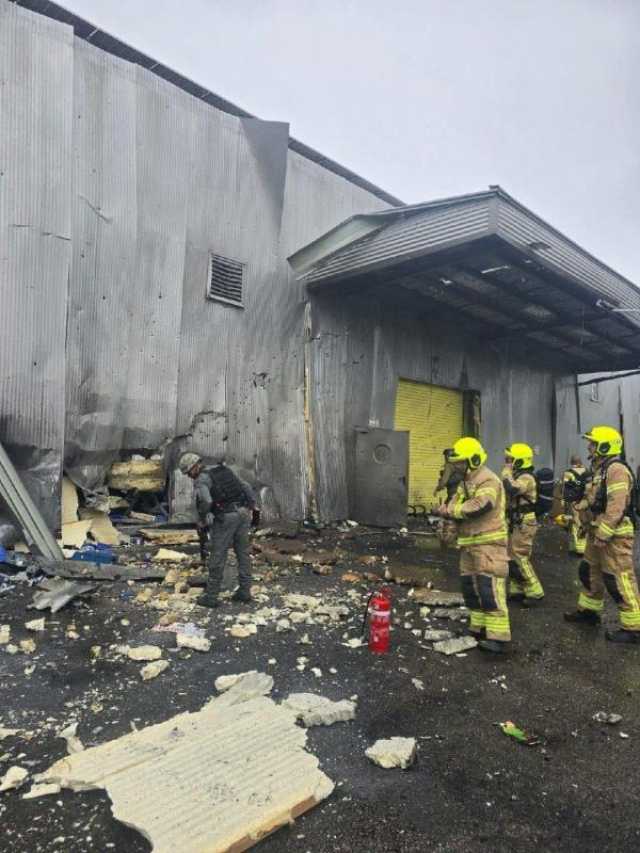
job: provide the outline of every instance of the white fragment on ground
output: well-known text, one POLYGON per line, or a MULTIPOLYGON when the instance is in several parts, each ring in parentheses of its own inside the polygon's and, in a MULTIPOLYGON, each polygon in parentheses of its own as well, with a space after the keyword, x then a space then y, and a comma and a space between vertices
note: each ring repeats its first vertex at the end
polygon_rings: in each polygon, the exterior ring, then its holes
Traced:
POLYGON ((469 636, 465 636, 457 638, 434 643, 433 648, 435 651, 446 655, 451 655, 460 653, 472 648, 475 648, 478 644, 476 638, 469 636))
POLYGON ((314 675, 317 678, 321 678, 323 674, 321 669, 317 667, 313 667, 312 666, 311 671, 314 675))
POLYGON ((78 722, 74 722, 59 732, 58 736, 66 741, 68 754, 71 755, 84 751, 85 747, 77 735, 78 722))
POLYGON ((317 758, 306 749, 307 730, 297 725, 293 713, 254 691, 273 679, 263 673, 241 679, 225 693, 207 703, 199 712, 179 715, 62 760, 37 777, 36 783, 55 784, 78 791, 105 790, 110 798, 115 819, 139 831, 157 852, 201 853, 206 851, 246 850, 278 827, 291 824, 294 819, 330 795, 335 785, 319 768, 317 758))
POLYGON ((276 621, 276 632, 284 632, 292 630, 292 625, 289 619, 284 618, 276 621))
POLYGON ((365 644, 363 639, 358 637, 353 638, 349 638, 341 645, 351 648, 359 648, 365 644))
POLYGON ((291 694, 282 704, 294 713, 297 719, 307 727, 322 725, 327 726, 337 722, 347 721, 355 719, 356 705, 354 701, 347 700, 333 701, 325 697, 307 693, 291 694))
POLYGON ((0 724, 0 741, 4 740, 7 737, 15 736, 19 734, 21 730, 15 729, 6 728, 0 724))
POLYGON ((205 637, 196 636, 189 634, 177 633, 176 636, 177 648, 184 648, 204 652, 210 651, 211 645, 211 641, 205 637))
POLYGON ((20 640, 19 645, 20 650, 27 654, 33 654, 36 650, 37 647, 34 639, 29 638, 29 639, 20 640))
POLYGON ((129 647, 127 651, 127 655, 131 660, 140 661, 152 661, 160 659, 162 656, 162 650, 160 647, 151 645, 142 645, 144 646, 133 647, 129 647))
POLYGON ((229 630, 229 634, 233 637, 238 638, 246 638, 253 635, 257 634, 257 627, 254 625, 243 625, 237 624, 232 626, 229 630))
POLYGON ((22 799, 27 800, 43 796, 58 794, 60 793, 61 789, 60 785, 56 783, 46 784, 34 785, 27 793, 22 796, 22 799))
POLYGON ((412 588, 407 595, 415 601, 427 605, 438 607, 455 607, 464 605, 463 594, 432 589, 426 589, 422 588, 418 589, 412 588))
POLYGON ((416 742, 415 738, 393 737, 388 739, 382 739, 375 742, 372 746, 365 750, 365 754, 372 762, 385 769, 398 767, 402 769, 407 769, 414 761, 416 757, 416 742))
POLYGON ((241 679, 248 675, 257 675, 257 670, 252 670, 244 673, 224 675, 217 678, 214 683, 215 689, 220 693, 225 692, 231 688, 241 679))
POLYGON ((17 654, 20 650, 19 647, 14 644, 10 643, 6 645, 5 651, 9 654, 13 655, 17 654))
POLYGON ((314 610, 322 603, 317 597, 300 594, 291 593, 284 596, 284 606, 292 610, 314 610))
POLYGON ((597 722, 606 723, 610 725, 616 725, 622 721, 622 715, 614 713, 609 713, 601 711, 593 715, 592 719, 597 722))
POLYGON ((10 641, 10 634, 11 632, 10 625, 6 624, 2 624, 0 627, 0 645, 7 645, 10 641))
POLYGON ((29 622, 25 623, 25 629, 35 632, 41 632, 45 630, 45 617, 33 620, 29 622))
POLYGON ((454 633, 448 630, 442 629, 428 629, 424 631, 424 640, 430 642, 439 642, 454 638, 454 633))
POLYGON ((11 766, 0 781, 0 792, 3 792, 15 789, 21 786, 29 776, 29 772, 25 769, 18 766, 11 766))
POLYGON ((424 690, 424 682, 420 679, 416 678, 412 678, 412 682, 414 686, 417 690, 422 691, 424 690))
POLYGON ((622 731, 619 732, 619 737, 622 739, 629 739, 630 735, 629 734, 622 731))
POLYGON ((156 660, 158 661, 153 661, 144 666, 140 671, 141 676, 143 681, 147 681, 155 678, 163 672, 169 667, 169 662, 165 660, 156 660))
POLYGON ((168 561, 169 562, 178 562, 189 561, 190 557, 186 553, 180 552, 165 548, 160 548, 153 558, 153 561, 158 562, 168 561))
POLYGON ((309 636, 306 632, 297 642, 302 645, 312 645, 312 641, 310 640, 309 636))

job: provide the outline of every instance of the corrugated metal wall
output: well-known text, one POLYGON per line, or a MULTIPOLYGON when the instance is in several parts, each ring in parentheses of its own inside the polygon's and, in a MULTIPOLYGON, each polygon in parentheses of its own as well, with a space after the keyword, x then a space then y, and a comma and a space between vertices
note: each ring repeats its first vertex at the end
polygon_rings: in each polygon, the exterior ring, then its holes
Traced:
POLYGON ((170 442, 173 454, 188 446, 211 455, 221 449, 262 488, 268 512, 301 518, 305 492, 303 302, 301 284, 294 282, 285 257, 352 214, 386 207, 380 199, 289 149, 287 124, 234 117, 200 101, 145 70, 73 38, 71 28, 0 0, 0 66, 4 83, 0 158, 4 172, 0 208, 2 322, 0 400, 2 407, 0 438, 30 473, 35 496, 53 524, 57 513, 55 495, 63 458, 76 479, 88 488, 99 484, 110 461, 124 450, 151 449, 170 442), (209 250, 246 263, 244 310, 205 299, 209 250))

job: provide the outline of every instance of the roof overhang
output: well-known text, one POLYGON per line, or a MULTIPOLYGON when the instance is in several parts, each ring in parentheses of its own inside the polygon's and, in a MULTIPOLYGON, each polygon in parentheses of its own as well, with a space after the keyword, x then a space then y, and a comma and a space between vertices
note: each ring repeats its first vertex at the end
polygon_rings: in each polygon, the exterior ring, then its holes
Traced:
POLYGON ((358 291, 407 304, 449 320, 480 343, 505 349, 514 357, 568 372, 612 371, 640 367, 640 290, 561 234, 496 186, 485 192, 352 217, 288 258, 292 267, 311 293, 321 290, 339 295, 358 291))

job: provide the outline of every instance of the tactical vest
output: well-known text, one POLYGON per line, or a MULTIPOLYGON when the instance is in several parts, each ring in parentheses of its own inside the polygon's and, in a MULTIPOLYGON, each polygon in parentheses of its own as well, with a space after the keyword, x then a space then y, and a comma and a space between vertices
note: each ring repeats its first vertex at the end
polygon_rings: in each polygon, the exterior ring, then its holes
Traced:
POLYGON ((211 491, 212 501, 214 505, 225 507, 230 504, 247 505, 245 493, 239 480, 232 470, 222 464, 205 470, 210 479, 212 484, 211 491))

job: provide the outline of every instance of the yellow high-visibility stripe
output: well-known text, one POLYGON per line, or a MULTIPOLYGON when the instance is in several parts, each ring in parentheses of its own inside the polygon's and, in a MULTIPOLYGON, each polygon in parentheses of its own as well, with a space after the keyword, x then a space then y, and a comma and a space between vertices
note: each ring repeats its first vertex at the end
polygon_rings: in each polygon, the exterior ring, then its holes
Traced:
POLYGON ((494 542, 506 541, 507 537, 507 533, 505 529, 502 529, 497 531, 461 537, 458 537, 457 544, 460 546, 466 546, 484 544, 488 544, 494 542))
POLYGON ((607 487, 607 495, 612 494, 616 492, 623 491, 627 491, 630 484, 621 482, 619 483, 615 483, 607 487))
POLYGON ((474 494, 473 497, 477 497, 486 495, 490 495, 495 498, 497 495, 497 489, 489 486, 479 488, 474 494))
POLYGON ((526 523, 535 522, 536 520, 536 516, 534 512, 529 512, 531 513, 527 513, 522 516, 522 521, 526 523))
POLYGON ((578 598, 578 605, 579 609, 599 612, 603 610, 605 601, 594 599, 581 592, 578 598))
POLYGON ((628 573, 624 572, 619 575, 620 581, 626 596, 626 604, 634 611, 640 611, 640 602, 634 590, 628 573))

